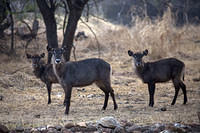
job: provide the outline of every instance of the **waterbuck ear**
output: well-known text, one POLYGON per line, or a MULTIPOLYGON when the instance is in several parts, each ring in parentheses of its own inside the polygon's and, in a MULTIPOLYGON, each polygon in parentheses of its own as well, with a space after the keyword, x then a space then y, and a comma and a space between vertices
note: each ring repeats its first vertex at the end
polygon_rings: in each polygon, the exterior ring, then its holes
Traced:
POLYGON ((128 54, 129 56, 133 56, 135 54, 130 50, 128 50, 128 54))
POLYGON ((30 59, 32 56, 30 54, 26 54, 27 59, 30 59))
POLYGON ((39 56, 42 58, 46 57, 45 56, 45 53, 43 53, 39 56))
POLYGON ((147 48, 144 52, 143 50, 143 55, 146 56, 148 55, 148 51, 147 48))
POLYGON ((54 49, 48 46, 46 48, 48 52, 52 51, 54 49))

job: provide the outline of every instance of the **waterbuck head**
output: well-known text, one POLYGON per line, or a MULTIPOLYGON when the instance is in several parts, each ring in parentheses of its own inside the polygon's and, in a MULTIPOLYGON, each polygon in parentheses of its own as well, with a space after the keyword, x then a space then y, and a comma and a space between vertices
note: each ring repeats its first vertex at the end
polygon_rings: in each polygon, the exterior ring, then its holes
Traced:
POLYGON ((140 68, 144 66, 143 57, 146 56, 147 56, 148 52, 147 48, 144 52, 143 50, 143 53, 134 53, 130 50, 128 50, 128 55, 133 57, 134 63, 137 68, 140 68))
POLYGON ((51 48, 47 47, 48 52, 52 54, 52 59, 53 63, 58 64, 62 62, 62 56, 65 51, 66 48, 51 48))
POLYGON ((27 59, 31 59, 32 62, 32 66, 34 69, 39 67, 40 65, 41 58, 44 58, 45 54, 46 53, 43 53, 39 55, 34 55, 26 54, 27 58, 27 59))

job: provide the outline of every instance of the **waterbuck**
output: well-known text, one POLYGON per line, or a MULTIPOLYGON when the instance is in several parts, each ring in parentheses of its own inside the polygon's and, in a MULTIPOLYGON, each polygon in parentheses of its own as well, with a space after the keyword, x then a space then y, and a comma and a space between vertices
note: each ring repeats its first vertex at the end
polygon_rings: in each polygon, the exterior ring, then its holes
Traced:
POLYGON ((55 75, 53 71, 53 67, 52 64, 45 64, 44 61, 41 60, 41 58, 44 58, 45 54, 43 53, 40 55, 34 55, 26 54, 27 58, 32 60, 33 73, 34 73, 36 77, 40 79, 41 81, 45 83, 47 88, 48 94, 48 104, 52 103, 51 102, 51 91, 52 83, 58 83, 57 77, 55 75))
POLYGON ((72 87, 81 87, 90 85, 94 83, 105 93, 105 97, 104 104, 102 109, 105 110, 107 106, 109 95, 110 94, 112 98, 114 106, 115 111, 118 107, 115 100, 114 90, 112 89, 111 84, 110 78, 111 70, 110 64, 101 59, 94 58, 82 60, 80 61, 70 62, 72 61, 66 62, 62 62, 61 58, 65 50, 65 48, 47 48, 47 49, 52 55, 52 62, 55 75, 56 75, 59 82, 63 88, 65 93, 65 98, 64 102, 66 106, 65 114, 69 114, 70 101, 71 97, 72 87))
POLYGON ((146 62, 148 63, 143 62, 142 58, 148 54, 148 50, 146 50, 141 53, 134 53, 130 50, 128 50, 128 55, 133 57, 134 62, 136 70, 136 74, 141 78, 144 83, 148 84, 149 96, 149 106, 153 107, 154 103, 154 99, 155 85, 157 83, 166 82, 170 80, 172 80, 175 88, 175 95, 171 105, 174 105, 176 101, 179 90, 181 88, 183 92, 184 96, 184 102, 182 103, 186 104, 187 100, 186 90, 186 86, 185 85, 181 79, 185 80, 184 79, 184 70, 185 66, 183 62, 175 58, 171 58, 163 59, 158 61, 152 62, 146 62))

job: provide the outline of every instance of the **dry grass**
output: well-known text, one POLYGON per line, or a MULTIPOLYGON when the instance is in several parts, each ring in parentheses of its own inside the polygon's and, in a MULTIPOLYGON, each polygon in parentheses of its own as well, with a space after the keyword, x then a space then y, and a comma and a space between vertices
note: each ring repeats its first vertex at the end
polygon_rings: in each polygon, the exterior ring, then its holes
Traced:
MULTIPOLYGON (((98 119, 105 116, 113 116, 120 120, 125 120, 133 122, 136 124, 165 123, 179 122, 184 123, 198 123, 197 113, 200 109, 200 85, 199 81, 194 81, 193 78, 200 79, 200 26, 189 25, 181 28, 177 28, 173 26, 173 20, 169 11, 163 18, 152 23, 147 20, 137 20, 135 26, 129 28, 100 21, 92 17, 89 24, 93 29, 97 36, 101 46, 101 57, 110 63, 113 69, 112 84, 116 94, 116 99, 119 106, 118 111, 114 111, 112 101, 109 100, 108 108, 105 112, 100 110, 103 104, 104 96, 102 92, 94 85, 86 87, 84 91, 80 88, 74 88, 72 95, 71 108, 69 117, 64 115, 64 108, 62 105, 64 97, 62 88, 58 85, 53 85, 52 94, 52 104, 47 106, 47 92, 44 84, 33 75, 30 62, 25 57, 25 52, 22 48, 24 42, 18 39, 16 43, 18 59, 4 55, 0 56, 1 63, 0 66, 0 95, 4 96, 3 101, 0 101, 0 123, 7 124, 11 129, 21 125, 27 127, 31 126, 35 127, 43 125, 63 125, 69 122, 91 121, 94 122, 98 119), (145 49, 149 49, 150 55, 144 60, 154 60, 172 56, 180 59, 184 61, 186 65, 186 75, 185 82, 187 86, 189 103, 185 106, 182 105, 183 97, 181 90, 175 106, 169 106, 174 96, 174 89, 172 83, 158 84, 155 95, 155 108, 148 107, 148 95, 147 86, 141 82, 133 72, 131 59, 127 53, 128 48, 134 51, 140 51, 145 49), (9 74, 14 71, 25 66, 29 67, 22 69, 13 74, 9 74), (167 111, 163 112, 159 110, 163 107, 167 107, 167 111), (92 94, 92 98, 87 97, 92 94)), ((85 31, 86 35, 90 35, 88 39, 82 41, 76 42, 76 48, 77 60, 93 57, 98 57, 98 47, 96 41, 90 31, 84 24, 80 23, 77 31, 85 31)), ((35 53, 45 52, 45 45, 37 45, 40 44, 46 44, 45 35, 40 35, 37 41, 30 44, 28 52, 35 53)), ((62 41, 62 31, 59 29, 59 40, 62 41)), ((73 55, 71 59, 73 60, 73 55)))

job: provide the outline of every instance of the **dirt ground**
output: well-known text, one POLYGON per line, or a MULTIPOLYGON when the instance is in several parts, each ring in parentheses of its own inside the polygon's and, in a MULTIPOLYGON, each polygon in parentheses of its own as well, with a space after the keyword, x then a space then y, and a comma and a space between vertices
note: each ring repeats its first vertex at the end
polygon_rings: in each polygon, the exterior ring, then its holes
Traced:
MULTIPOLYGON (((110 97, 107 109, 104 111, 101 110, 104 100, 104 93, 94 85, 78 88, 73 88, 69 115, 64 115, 65 108, 63 105, 64 95, 63 90, 59 84, 53 84, 52 89, 52 103, 48 105, 47 102, 48 98, 45 84, 35 77, 32 71, 31 62, 26 59, 25 52, 20 52, 15 58, 0 54, 0 119, 0 123, 5 125, 10 128, 23 127, 39 127, 43 125, 64 125, 71 122, 75 123, 82 122, 95 122, 101 118, 107 116, 113 116, 119 121, 124 121, 131 122, 138 125, 144 125, 158 123, 181 123, 185 124, 200 123, 196 112, 200 112, 200 41, 200 37, 186 39, 179 42, 182 45, 178 45, 177 52, 173 52, 164 57, 175 57, 183 61, 186 66, 185 79, 184 83, 186 84, 187 88, 188 103, 183 106, 183 92, 180 90, 175 106, 170 106, 175 93, 173 85, 171 81, 166 83, 156 84, 155 99, 154 107, 148 107, 149 98, 147 85, 143 84, 139 78, 135 74, 132 67, 132 59, 128 56, 127 52, 130 47, 135 49, 139 48, 145 50, 147 45, 141 45, 137 46, 129 40, 125 42, 129 44, 123 44, 124 40, 120 38, 121 42, 112 43, 118 38, 107 37, 106 35, 100 37, 102 46, 101 49, 101 58, 111 64, 113 73, 111 81, 112 81, 112 86, 115 92, 116 99, 118 106, 118 110, 114 110, 113 103, 110 97), (162 108, 166 108, 166 111, 161 111, 162 108)), ((76 55, 78 60, 95 57, 98 57, 98 52, 96 44, 92 45, 90 44, 96 41, 90 39, 76 42, 76 55)), ((39 42, 35 42, 33 47, 36 48, 35 53, 41 54, 42 52, 46 52, 45 45, 39 45, 35 46, 35 44, 44 44, 45 40, 45 34, 38 36, 39 42)), ((145 57, 145 61, 153 61, 152 55, 154 54, 151 47, 149 50, 149 56, 145 57)), ((17 49, 23 48, 19 40, 17 47, 17 49)), ((128 37, 121 32, 117 37, 128 37)), ((118 32, 111 34, 114 36, 120 32, 118 32)), ((155 47, 158 52, 160 48, 155 47)), ((73 55, 70 59, 74 60, 73 55)), ((109 34, 113 32, 108 30, 109 34)), ((30 45, 29 50, 32 50, 30 45)))
MULTIPOLYGON (((174 95, 174 89, 171 82, 159 84, 156 85, 155 100, 155 107, 148 107, 148 92, 147 85, 143 84, 133 72, 132 67, 132 59, 127 55, 126 51, 122 51, 125 53, 120 53, 113 55, 109 53, 102 54, 102 58, 111 64, 113 72, 112 81, 112 86, 115 92, 117 102, 119 107, 117 111, 114 111, 111 97, 109 100, 107 110, 103 111, 101 110, 104 100, 104 93, 94 85, 78 88, 73 88, 69 115, 64 115, 65 107, 63 106, 64 94, 62 89, 59 84, 54 84, 52 88, 52 103, 48 105, 47 102, 47 91, 45 85, 38 79, 32 73, 31 63, 24 57, 24 60, 12 60, 1 62, 0 67, 1 71, 0 76, 0 95, 4 97, 0 104, 0 122, 11 128, 15 128, 16 126, 31 127, 38 127, 42 125, 64 125, 69 122, 94 122, 103 117, 108 116, 113 116, 120 121, 124 120, 130 122, 140 125, 156 123, 175 123, 175 122, 188 124, 189 123, 197 123, 199 122, 197 114, 200 110, 200 54, 196 55, 192 55, 178 54, 174 56, 184 61, 186 65, 185 83, 187 87, 188 104, 183 105, 183 94, 180 90, 175 106, 170 106, 174 95), (167 110, 165 111, 160 111, 164 106, 167 110), (18 72, 11 73, 18 69, 18 72), (23 69, 18 68, 27 67, 23 69)), ((80 44, 77 50, 77 58, 78 60, 90 57, 98 57, 97 51, 90 52, 85 52, 85 48, 80 44)))

